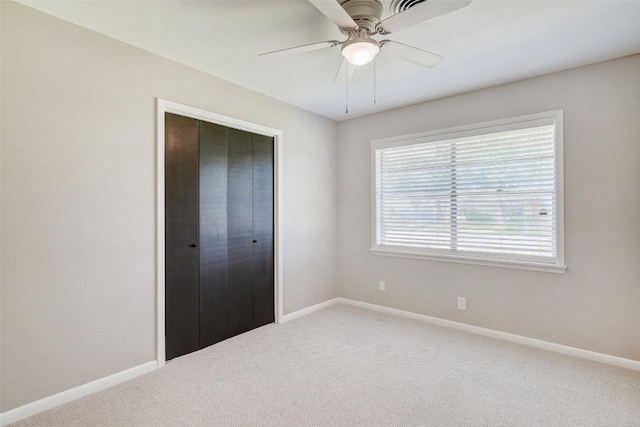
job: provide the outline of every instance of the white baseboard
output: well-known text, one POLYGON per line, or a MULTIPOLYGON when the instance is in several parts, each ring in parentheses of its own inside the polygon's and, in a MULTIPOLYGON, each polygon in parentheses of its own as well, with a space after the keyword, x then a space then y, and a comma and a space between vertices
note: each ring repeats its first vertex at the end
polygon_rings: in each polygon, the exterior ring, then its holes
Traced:
MULTIPOLYGON (((640 361, 609 355, 503 332, 420 314, 344 298, 338 297, 297 311, 283 316, 281 322, 286 322, 336 304, 344 304, 411 319, 516 343, 541 349, 638 371, 640 371, 640 361)), ((4 426, 21 420, 52 408, 69 402, 155 370, 158 366, 156 361, 152 361, 42 399, 0 414, 0 426, 4 426)))
POLYGON ((640 361, 610 355, 558 344, 513 334, 480 327, 420 314, 373 304, 358 301, 344 298, 337 298, 338 303, 350 305, 397 316, 412 319, 476 334, 508 341, 528 346, 576 357, 592 361, 599 362, 638 371, 640 371, 640 361))
POLYGON ((21 420, 52 408, 61 405, 123 382, 129 380, 157 369, 157 361, 152 361, 85 384, 27 404, 0 414, 0 426, 4 426, 21 420))
POLYGON ((328 300, 318 304, 305 308, 283 316, 281 320, 281 323, 287 322, 322 309, 338 303, 341 298, 333 298, 335 299, 328 300))
MULTIPOLYGON (((96 392, 141 375, 152 371, 158 368, 158 361, 152 361, 109 376, 33 402, 0 414, 0 426, 3 427, 52 408, 72 401, 89 394, 96 392)), ((289 314, 282 316, 280 323, 286 322, 322 309, 338 303, 338 298, 334 298, 289 314)))

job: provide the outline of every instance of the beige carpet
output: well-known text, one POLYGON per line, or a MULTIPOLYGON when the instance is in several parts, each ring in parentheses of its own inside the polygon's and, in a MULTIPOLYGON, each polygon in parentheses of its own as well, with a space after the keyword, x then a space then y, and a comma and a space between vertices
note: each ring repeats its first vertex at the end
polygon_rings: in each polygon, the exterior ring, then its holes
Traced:
POLYGON ((162 369, 19 422, 15 426, 381 426, 640 426, 640 373, 405 319, 339 304, 282 325, 269 325, 170 362, 162 369))

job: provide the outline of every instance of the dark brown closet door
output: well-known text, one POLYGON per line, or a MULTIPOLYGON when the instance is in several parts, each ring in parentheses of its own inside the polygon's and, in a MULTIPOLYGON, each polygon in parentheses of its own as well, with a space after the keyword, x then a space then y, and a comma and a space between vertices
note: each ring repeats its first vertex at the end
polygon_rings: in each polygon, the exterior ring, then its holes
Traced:
POLYGON ((198 197, 198 131, 199 125, 197 120, 167 113, 165 117, 165 293, 165 320, 166 354, 167 360, 199 349, 199 258, 197 245, 199 216, 198 197))
POLYGON ((228 223, 228 295, 227 299, 228 319, 228 333, 229 337, 245 332, 253 328, 252 242, 252 212, 253 208, 252 191, 252 153, 253 149, 252 134, 234 129, 228 129, 228 175, 227 179, 228 191, 227 219, 228 223))
POLYGON ((273 139, 271 138, 167 113, 165 117, 166 131, 165 173, 166 263, 165 305, 166 360, 198 350, 228 338, 274 321, 274 176, 273 139))
POLYGON ((274 162, 273 155, 273 138, 259 135, 253 135, 253 195, 253 222, 252 226, 253 234, 252 268, 253 284, 253 328, 274 322, 274 207, 273 203, 274 197, 273 190, 274 186, 273 171, 274 162))
POLYGON ((227 265, 228 259, 227 248, 228 244, 227 225, 227 128, 222 126, 206 122, 200 122, 200 182, 199 186, 200 202, 200 347, 204 348, 227 338, 227 265))

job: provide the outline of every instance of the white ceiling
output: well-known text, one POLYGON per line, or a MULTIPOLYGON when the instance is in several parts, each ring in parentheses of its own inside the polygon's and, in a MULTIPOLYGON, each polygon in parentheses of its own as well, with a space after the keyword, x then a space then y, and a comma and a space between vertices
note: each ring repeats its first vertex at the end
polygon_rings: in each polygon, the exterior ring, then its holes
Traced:
MULTIPOLYGON (((349 114, 345 114, 345 87, 332 84, 341 60, 339 47, 283 57, 259 57, 259 53, 320 41, 345 38, 329 20, 305 0, 213 1, 30 1, 26 0, 21 3, 133 45, 335 120, 343 120, 376 112, 597 62, 640 52, 640 1, 497 1, 475 0, 469 7, 385 37, 443 55, 445 59, 437 68, 429 70, 382 54, 377 60, 377 105, 373 105, 373 68, 371 64, 358 69, 349 87, 349 114)), ((384 17, 390 13, 385 5, 384 17)))

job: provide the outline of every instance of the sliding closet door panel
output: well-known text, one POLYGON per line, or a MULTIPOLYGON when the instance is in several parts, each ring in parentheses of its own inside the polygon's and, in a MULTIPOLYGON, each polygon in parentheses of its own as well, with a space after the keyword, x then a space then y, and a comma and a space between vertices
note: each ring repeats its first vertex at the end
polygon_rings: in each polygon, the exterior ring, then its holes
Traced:
POLYGON ((200 348, 214 344, 227 338, 227 247, 228 243, 227 228, 227 127, 200 121, 200 246, 200 348))
POLYGON ((253 328, 252 311, 252 166, 252 134, 233 129, 228 129, 228 230, 228 337, 248 331, 253 328))
POLYGON ((254 328, 274 322, 274 208, 273 202, 274 198, 273 190, 274 186, 273 171, 273 138, 254 134, 253 139, 253 254, 252 262, 253 282, 253 308, 254 328))
POLYGON ((199 349, 199 314, 198 301, 199 297, 198 270, 199 256, 197 247, 192 246, 198 242, 198 224, 199 220, 198 207, 198 129, 199 125, 197 120, 166 113, 165 119, 165 305, 166 360, 170 359, 199 349))

